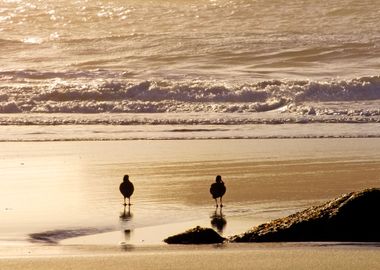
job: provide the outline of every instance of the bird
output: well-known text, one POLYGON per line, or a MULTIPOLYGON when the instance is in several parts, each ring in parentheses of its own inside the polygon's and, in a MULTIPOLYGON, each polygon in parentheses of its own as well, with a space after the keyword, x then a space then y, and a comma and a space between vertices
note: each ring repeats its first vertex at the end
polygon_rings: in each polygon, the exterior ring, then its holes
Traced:
POLYGON ((220 198, 220 205, 221 209, 223 206, 222 202, 222 198, 226 191, 226 188, 223 181, 222 182, 222 177, 219 175, 217 175, 216 178, 215 183, 212 184, 210 188, 210 192, 213 198, 214 200, 215 198, 216 208, 218 208, 218 203, 217 198, 220 198))
POLYGON ((134 186, 132 182, 130 182, 129 177, 128 175, 124 175, 123 181, 120 185, 119 189, 124 198, 124 204, 122 205, 126 206, 126 197, 129 200, 128 205, 132 205, 130 203, 130 198, 132 195, 134 191, 134 186))

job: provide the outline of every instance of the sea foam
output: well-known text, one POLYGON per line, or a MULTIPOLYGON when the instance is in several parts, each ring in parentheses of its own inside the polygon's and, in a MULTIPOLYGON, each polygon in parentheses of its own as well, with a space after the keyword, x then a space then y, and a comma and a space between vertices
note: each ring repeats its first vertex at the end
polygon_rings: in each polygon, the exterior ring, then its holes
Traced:
POLYGON ((160 80, 141 81, 122 78, 123 73, 115 74, 100 71, 85 73, 81 72, 55 73, 45 73, 29 71, 19 72, 0 72, 0 79, 4 82, 0 88, 0 113, 165 113, 201 112, 210 113, 256 113, 276 110, 305 115, 324 115, 379 116, 380 112, 377 103, 380 99, 380 76, 364 77, 350 80, 314 81, 302 80, 296 81, 276 80, 251 83, 235 84, 213 81, 196 80, 180 81, 160 80), (365 101, 372 101, 372 107, 366 105, 365 101), (340 103, 340 106, 331 106, 332 103, 340 103))

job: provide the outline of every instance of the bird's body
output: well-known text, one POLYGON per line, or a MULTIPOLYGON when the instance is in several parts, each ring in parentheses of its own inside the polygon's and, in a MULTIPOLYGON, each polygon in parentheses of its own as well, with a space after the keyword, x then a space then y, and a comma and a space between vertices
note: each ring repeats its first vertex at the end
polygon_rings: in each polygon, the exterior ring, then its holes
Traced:
POLYGON ((219 183, 213 183, 210 188, 210 192, 212 195, 213 199, 219 198, 223 196, 225 194, 226 190, 226 188, 223 182, 219 183))
POLYGON ((222 200, 222 198, 226 191, 226 188, 223 181, 222 182, 221 176, 218 175, 216 178, 216 182, 212 184, 210 188, 210 192, 212 196, 216 203, 216 207, 218 207, 217 198, 220 198, 220 207, 223 207, 222 200))
POLYGON ((130 198, 132 195, 134 191, 134 187, 133 183, 129 181, 129 179, 128 175, 125 175, 122 183, 120 184, 119 189, 124 198, 124 205, 126 205, 126 198, 128 198, 129 202, 129 206, 130 204, 130 198))

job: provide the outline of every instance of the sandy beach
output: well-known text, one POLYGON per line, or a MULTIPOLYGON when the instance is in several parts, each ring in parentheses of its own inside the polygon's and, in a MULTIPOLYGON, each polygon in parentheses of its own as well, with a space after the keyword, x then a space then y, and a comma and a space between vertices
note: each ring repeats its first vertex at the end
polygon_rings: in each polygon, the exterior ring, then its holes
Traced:
POLYGON ((38 249, 38 255, 33 254, 35 249, 23 249, 28 250, 28 254, 14 256, 7 250, 8 257, 3 255, 0 259, 1 269, 79 269, 190 269, 296 269, 376 269, 380 262, 380 251, 378 247, 367 245, 363 247, 359 245, 354 246, 320 245, 299 244, 232 244, 220 246, 187 246, 138 248, 130 250, 116 250, 112 247, 103 246, 77 247, 43 247, 38 249))
POLYGON ((1 143, 1 172, 0 195, 2 222, 0 226, 0 269, 117 269, 121 268, 146 269, 179 269, 220 268, 227 269, 373 269, 380 261, 378 244, 307 243, 249 244, 235 244, 196 246, 169 246, 161 242, 164 238, 196 226, 212 227, 226 237, 243 232, 254 226, 292 213, 350 191, 378 186, 380 171, 380 139, 284 139, 278 140, 207 140, 169 141, 141 141, 6 143, 1 143), (227 186, 223 212, 216 211, 208 189, 217 174, 221 174, 227 186), (124 212, 118 186, 126 172, 135 184, 136 191, 132 198, 133 205, 124 212), (225 220, 220 226, 212 222, 216 216, 225 220))

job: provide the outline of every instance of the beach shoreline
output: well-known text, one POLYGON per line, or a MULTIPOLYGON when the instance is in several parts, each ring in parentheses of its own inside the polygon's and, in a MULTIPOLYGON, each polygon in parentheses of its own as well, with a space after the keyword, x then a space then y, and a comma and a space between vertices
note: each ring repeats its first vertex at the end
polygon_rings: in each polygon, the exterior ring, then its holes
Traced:
MULTIPOLYGON (((380 243, 299 243, 233 244, 233 235, 254 232, 251 228, 268 222, 268 232, 283 233, 273 221, 322 204, 344 194, 380 187, 380 18, 376 0, 357 1, 347 0, 314 1, 284 0, 269 1, 235 0, 134 0, 82 1, 0 0, 0 270, 131 269, 212 269, 334 269, 378 269, 380 264, 380 243), (199 226, 213 229, 229 242, 221 245, 166 245, 163 239, 199 226), (216 209, 209 189, 220 174, 227 190, 220 201, 225 207, 216 209), (120 185, 127 174, 134 188, 130 198, 131 185, 120 189, 120 185)), ((378 223, 370 221, 380 203, 376 201, 358 212, 369 213, 341 223, 328 240, 376 240, 378 223), (367 238, 335 238, 343 226, 351 237, 351 227, 368 234, 367 238)), ((283 224, 298 228, 285 218, 283 224)), ((293 235, 304 237, 304 233, 297 230, 293 235)), ((309 238, 304 241, 316 241, 322 238, 309 238)), ((314 226, 309 235, 317 235, 314 226)))
POLYGON ((331 269, 372 269, 380 260, 378 244, 312 243, 233 244, 197 246, 177 246, 170 247, 162 242, 164 238, 197 226, 211 227, 215 212, 214 204, 208 189, 218 173, 222 175, 227 187, 222 216, 225 220, 220 229, 225 237, 244 232, 252 227, 279 217, 283 217, 341 194, 376 186, 380 176, 380 139, 350 139, 215 140, 160 141, 54 142, 35 143, 21 142, 1 142, 1 178, 7 180, 0 183, 0 199, 4 221, 0 226, 0 269, 99 269, 128 266, 134 269, 176 269, 184 264, 184 269, 216 269, 223 266, 227 269, 279 269, 331 269), (122 177, 127 172, 136 186, 130 211, 123 211, 122 198, 118 190, 122 177), (48 236, 51 232, 53 242, 31 242, 30 235, 37 233, 48 236))

